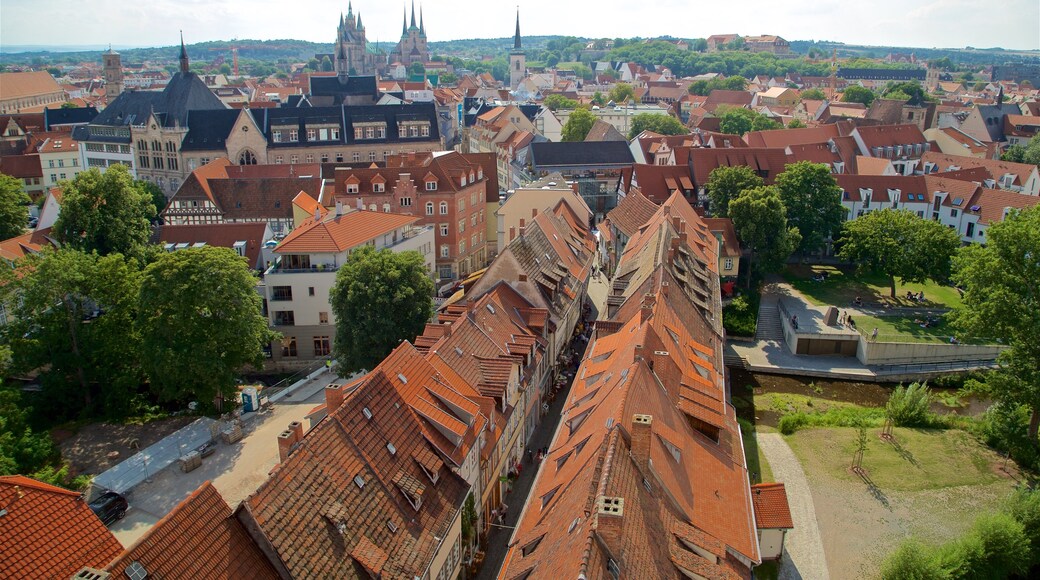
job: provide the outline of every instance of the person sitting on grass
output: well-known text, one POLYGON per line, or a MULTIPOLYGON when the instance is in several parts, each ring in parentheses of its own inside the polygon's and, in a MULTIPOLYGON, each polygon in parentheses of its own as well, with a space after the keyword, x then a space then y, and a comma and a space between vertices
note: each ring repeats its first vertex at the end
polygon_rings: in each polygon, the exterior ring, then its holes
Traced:
POLYGON ((859 307, 863 307, 863 302, 861 297, 860 296, 856 296, 853 302, 855 306, 859 307))

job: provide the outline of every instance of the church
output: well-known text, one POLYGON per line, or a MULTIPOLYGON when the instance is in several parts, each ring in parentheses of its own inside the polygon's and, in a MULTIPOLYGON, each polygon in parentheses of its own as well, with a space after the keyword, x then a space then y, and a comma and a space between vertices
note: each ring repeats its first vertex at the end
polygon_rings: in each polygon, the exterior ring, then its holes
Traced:
POLYGON ((430 60, 430 55, 427 45, 427 37, 423 20, 421 6, 418 26, 416 26, 415 6, 413 0, 410 25, 406 17, 402 21, 402 37, 390 55, 389 64, 398 63, 408 66, 416 62, 427 64, 430 60))
POLYGON ((376 47, 370 47, 367 42, 365 29, 359 12, 356 21, 352 9, 352 3, 348 3, 348 11, 345 17, 341 14, 333 56, 335 71, 340 75, 360 76, 369 75, 374 75, 382 71, 386 64, 386 55, 376 47))

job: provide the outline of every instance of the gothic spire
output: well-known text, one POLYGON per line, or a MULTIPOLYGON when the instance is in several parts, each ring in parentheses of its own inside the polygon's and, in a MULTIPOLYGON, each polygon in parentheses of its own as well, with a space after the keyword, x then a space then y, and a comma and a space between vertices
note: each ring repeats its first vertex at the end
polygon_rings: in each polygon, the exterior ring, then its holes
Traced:
POLYGON ((402 36, 407 36, 407 8, 404 4, 402 10, 403 14, 402 31, 402 36))
POLYGON ((360 11, 357 17, 357 29, 359 30, 363 30, 364 26, 363 27, 360 11))
POLYGON ((519 9, 517 8, 516 26, 514 38, 514 50, 522 50, 522 45, 520 32, 519 13, 519 9))
POLYGON ((416 26, 416 22, 414 6, 414 0, 412 0, 411 14, 410 27, 408 28, 413 29, 417 28, 416 26))
POLYGON ((421 4, 420 6, 419 32, 421 36, 425 36, 425 30, 423 20, 423 12, 421 4))
POLYGON ((189 60, 183 38, 183 30, 180 34, 181 38, 180 65, 180 71, 185 74, 189 73, 189 60))
POLYGON ((352 3, 350 2, 348 2, 348 8, 347 17, 348 19, 353 17, 352 10, 352 3))

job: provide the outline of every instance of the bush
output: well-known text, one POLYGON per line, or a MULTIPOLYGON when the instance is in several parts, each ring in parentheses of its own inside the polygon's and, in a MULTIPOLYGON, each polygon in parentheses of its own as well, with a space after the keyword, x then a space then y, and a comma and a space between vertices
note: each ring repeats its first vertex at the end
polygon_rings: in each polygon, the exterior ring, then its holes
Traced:
POLYGON ((883 423, 884 415, 882 410, 877 408, 850 407, 833 408, 821 413, 812 413, 796 412, 783 415, 778 422, 778 430, 785 435, 790 435, 800 429, 810 427, 874 427, 879 426, 883 423))
POLYGON ((946 577, 938 563, 927 548, 915 540, 911 539, 905 542, 891 555, 887 558, 882 567, 881 576, 882 580, 941 580, 946 577))
POLYGON ((926 383, 915 383, 906 388, 901 385, 896 388, 891 395, 885 409, 887 417, 893 421, 895 425, 903 427, 914 427, 927 426, 931 424, 931 413, 929 408, 930 400, 929 390, 926 383))
POLYGON ((1040 491, 1020 488, 1006 498, 1001 510, 1022 524, 1024 533, 1030 544, 1030 550, 1031 558, 1027 565, 1040 565, 1040 491))
POLYGON ((1028 436, 1028 424, 1031 410, 1024 406, 1013 406, 998 402, 994 404, 971 425, 972 432, 992 448, 1003 454, 1009 455, 1021 467, 1035 471, 1040 470, 1040 453, 1028 436))
POLYGON ((1013 574, 1024 573, 1032 556, 1030 552, 1030 542, 1026 535, 1023 524, 1007 514, 1000 513, 983 516, 976 521, 970 535, 976 537, 982 548, 982 559, 967 577, 976 578, 982 577, 1005 578, 1013 574))
POLYGON ((754 336, 756 332, 757 318, 760 298, 757 292, 735 297, 730 304, 723 309, 723 325, 727 333, 736 336, 754 336))

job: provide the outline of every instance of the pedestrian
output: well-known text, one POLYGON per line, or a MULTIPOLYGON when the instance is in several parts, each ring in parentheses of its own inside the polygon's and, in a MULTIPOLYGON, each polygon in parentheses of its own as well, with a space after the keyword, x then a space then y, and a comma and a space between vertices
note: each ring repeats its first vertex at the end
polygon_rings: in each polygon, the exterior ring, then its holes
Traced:
POLYGON ((871 339, 872 341, 876 341, 878 334, 878 329, 879 328, 875 327, 872 332, 871 339))
POLYGON ((532 449, 528 448, 526 452, 527 462, 530 463, 532 459, 533 453, 532 449))

